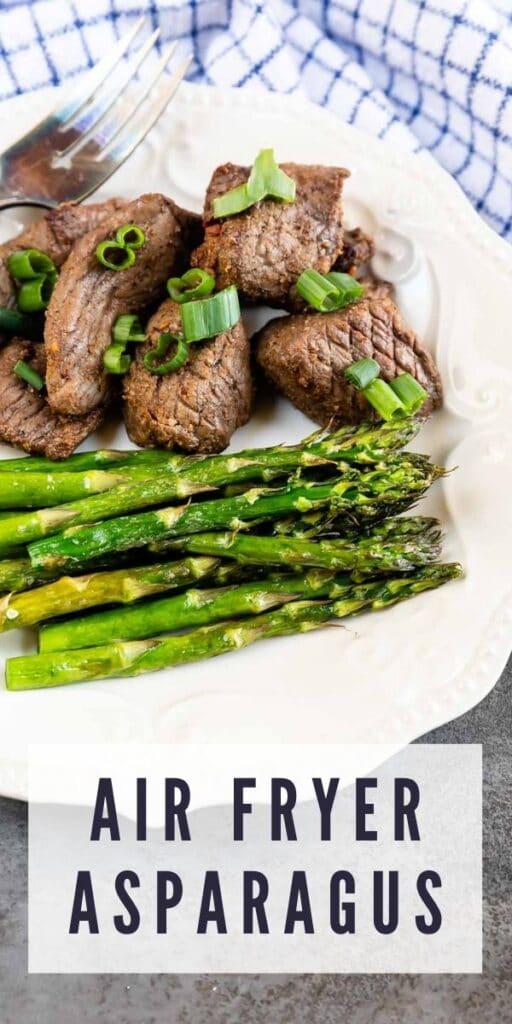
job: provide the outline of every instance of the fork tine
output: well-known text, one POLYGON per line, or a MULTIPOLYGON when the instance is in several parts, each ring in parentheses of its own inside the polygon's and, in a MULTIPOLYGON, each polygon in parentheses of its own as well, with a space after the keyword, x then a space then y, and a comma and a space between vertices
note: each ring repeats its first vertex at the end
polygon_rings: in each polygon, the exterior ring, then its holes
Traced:
POLYGON ((131 60, 125 63, 125 67, 113 85, 107 91, 103 90, 98 98, 92 97, 93 102, 72 123, 74 129, 80 133, 80 137, 70 142, 68 146, 60 152, 60 156, 64 156, 77 146, 85 143, 103 118, 121 95, 129 83, 135 76, 139 68, 149 54, 160 34, 160 30, 158 27, 131 60))
POLYGON ((142 27, 146 20, 144 16, 137 20, 134 26, 125 33, 117 42, 107 55, 94 66, 86 77, 84 82, 80 82, 63 104, 54 109, 52 116, 60 121, 67 122, 87 103, 111 71, 127 51, 131 43, 142 27))
POLYGON ((112 122, 106 127, 102 138, 97 141, 102 147, 96 157, 97 162, 106 159, 121 163, 143 139, 158 119, 180 84, 192 60, 192 56, 187 57, 176 71, 170 77, 161 95, 156 98, 152 106, 145 105, 138 118, 134 121, 133 116, 146 98, 162 74, 176 48, 177 43, 172 43, 153 72, 144 83, 134 105, 120 122, 112 122), (109 134, 108 128, 113 129, 109 134))

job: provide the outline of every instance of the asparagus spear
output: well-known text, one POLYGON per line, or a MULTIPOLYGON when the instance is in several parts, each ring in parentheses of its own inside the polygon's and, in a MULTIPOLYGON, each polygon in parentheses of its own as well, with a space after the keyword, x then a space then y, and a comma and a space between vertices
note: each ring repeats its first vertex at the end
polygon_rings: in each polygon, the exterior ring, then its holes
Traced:
POLYGON ((27 590, 37 583, 55 579, 56 575, 56 571, 42 567, 36 568, 32 566, 30 559, 21 557, 22 558, 11 559, 0 561, 0 594, 27 590))
POLYGON ((436 521, 419 518, 391 519, 366 535, 349 538, 311 540, 294 537, 265 536, 229 531, 192 534, 176 541, 176 547, 186 552, 234 559, 242 564, 316 567, 334 570, 353 570, 378 575, 382 573, 405 571, 434 560, 439 556, 441 534, 436 521))
POLYGON ((25 690, 104 678, 135 675, 211 657, 244 647, 260 639, 314 630, 333 618, 342 618, 365 608, 376 610, 385 608, 425 590, 434 588, 461 575, 459 564, 435 565, 419 570, 411 577, 362 584, 349 588, 343 599, 331 601, 293 601, 278 609, 240 621, 231 621, 205 627, 177 636, 111 643, 101 646, 73 651, 53 652, 9 659, 6 664, 6 685, 8 690, 25 690))
POLYGON ((49 624, 41 628, 39 636, 39 649, 41 653, 92 647, 119 640, 139 639, 246 615, 255 615, 298 598, 323 597, 336 598, 345 593, 348 576, 336 578, 334 573, 313 571, 301 576, 285 576, 270 581, 263 579, 242 584, 212 589, 190 589, 176 596, 149 601, 127 608, 116 608, 67 621, 49 624))
MULTIPOLYGON (((337 575, 332 571, 314 569, 300 576, 285 575, 216 589, 190 589, 179 595, 155 600, 123 609, 116 608, 71 620, 43 626, 40 632, 40 652, 100 646, 111 641, 139 639, 236 617, 260 613, 270 608, 301 598, 325 597, 338 600, 351 594, 354 585, 348 573, 337 575)), ((414 568, 404 560, 404 565, 394 565, 396 571, 414 568)), ((340 558, 341 569, 350 568, 350 558, 348 567, 340 558)), ((364 567, 371 572, 371 557, 364 567)), ((392 560, 387 560, 386 569, 390 570, 392 560)), ((430 549, 431 561, 436 552, 430 549)), ((379 567, 372 574, 378 577, 379 567)), ((337 569, 336 561, 332 559, 333 567, 337 569)))
POLYGON ((192 583, 211 573, 219 564, 219 558, 199 557, 142 567, 122 569, 72 577, 66 576, 35 589, 16 594, 8 594, 0 599, 0 632, 34 625, 47 619, 101 605, 115 603, 128 604, 139 599, 192 583))
POLYGON ((370 461, 387 452, 390 447, 404 444, 417 429, 416 421, 407 420, 393 426, 353 428, 347 438, 347 428, 307 445, 249 450, 237 454, 185 460, 179 471, 171 472, 118 485, 107 492, 48 509, 16 515, 0 521, 0 551, 19 543, 27 543, 40 537, 52 535, 72 526, 96 522, 145 507, 154 506, 222 486, 228 482, 246 481, 257 477, 265 481, 280 475, 287 475, 302 467, 327 465, 331 462, 346 463, 348 452, 370 461))
MULTIPOLYGON (((58 578, 59 574, 58 569, 47 569, 41 566, 35 568, 26 554, 26 549, 22 548, 8 559, 0 560, 0 596, 9 593, 16 593, 28 590, 37 585, 47 583, 58 578)), ((88 573, 110 567, 113 561, 119 562, 119 557, 115 554, 81 565, 79 562, 68 568, 76 575, 84 571, 88 573)), ((233 563, 226 563, 216 571, 215 576, 220 585, 236 577, 243 576, 233 563)), ((169 550, 175 553, 176 547, 176 541, 170 541, 154 546, 155 554, 161 555, 169 550)), ((313 526, 306 522, 301 530, 302 516, 297 521, 297 532, 301 535, 314 536, 313 526)), ((321 522, 331 522, 327 515, 322 521, 318 520, 318 531, 321 527, 321 522)), ((130 552, 125 552, 125 559, 130 558, 130 552)), ((288 528, 287 533, 293 532, 288 528)))
POLYGON ((354 512, 376 501, 380 502, 381 518, 385 518, 387 511, 386 503, 407 497, 411 503, 443 472, 424 456, 400 455, 380 468, 364 472, 352 470, 332 481, 271 489, 265 488, 253 489, 238 497, 224 498, 177 507, 173 506, 109 520, 99 524, 68 530, 57 536, 49 537, 30 545, 29 552, 33 565, 60 568, 114 551, 143 546, 162 539, 224 528, 239 529, 251 521, 278 517, 294 512, 301 513, 328 506, 338 510, 347 509, 354 512))
POLYGON ((0 460, 0 472, 50 472, 55 473, 80 472, 98 469, 139 468, 156 469, 163 465, 167 469, 177 469, 188 456, 157 450, 129 450, 123 451, 104 449, 73 454, 62 461, 54 461, 42 456, 27 456, 20 458, 0 460))
MULTIPOLYGON (((22 548, 8 559, 0 560, 0 599, 3 594, 28 590, 37 585, 49 582, 58 578, 59 573, 56 569, 50 570, 40 567, 34 567, 27 555, 26 549, 22 548)), ((74 575, 89 573, 129 564, 131 568, 141 565, 141 558, 135 559, 131 552, 122 552, 101 558, 90 560, 82 566, 79 562, 73 564, 69 571, 74 575)), ((143 561, 147 564, 150 560, 146 557, 143 561)), ((157 561, 163 561, 160 555, 157 561)))
MULTIPOLYGON (((113 472, 98 470, 93 470, 82 473, 50 472, 3 472, 0 478, 0 509, 33 508, 39 509, 62 504, 107 491, 126 482, 126 476, 121 471, 113 472)), ((140 475, 142 470, 135 471, 140 475)), ((146 474, 151 471, 146 468, 146 474)))

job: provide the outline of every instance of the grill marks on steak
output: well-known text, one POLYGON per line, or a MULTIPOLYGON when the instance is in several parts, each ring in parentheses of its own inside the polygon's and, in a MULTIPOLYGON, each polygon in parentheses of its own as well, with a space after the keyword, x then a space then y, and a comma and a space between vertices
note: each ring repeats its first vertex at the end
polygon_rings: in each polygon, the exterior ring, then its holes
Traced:
POLYGON ((180 306, 167 299, 148 323, 148 344, 136 346, 136 357, 124 379, 124 416, 128 433, 133 442, 144 447, 181 448, 191 452, 214 453, 226 448, 235 429, 247 422, 251 409, 250 349, 242 320, 230 330, 210 340, 191 345, 189 360, 177 372, 162 376, 150 373, 143 366, 143 356, 156 342, 162 332, 181 332, 180 306))
POLYGON ((49 211, 40 219, 36 221, 15 237, 0 245, 0 306, 9 307, 15 304, 16 289, 7 267, 7 257, 19 249, 37 248, 49 255, 59 268, 66 259, 74 243, 87 232, 93 229, 108 216, 123 209, 128 205, 126 200, 114 198, 99 204, 79 205, 68 203, 49 211))
POLYGON ((19 447, 32 454, 43 455, 52 459, 62 459, 71 454, 81 441, 94 431, 103 419, 104 412, 101 408, 83 417, 68 417, 55 414, 50 408, 45 396, 34 389, 14 374, 13 370, 18 359, 27 362, 43 377, 45 373, 45 354, 43 345, 15 338, 0 351, 0 440, 19 447))
POLYGON ((391 298, 380 288, 374 293, 341 310, 324 314, 319 313, 297 314, 271 321, 257 335, 257 360, 268 379, 297 407, 314 421, 323 426, 358 422, 368 417, 369 406, 363 395, 348 384, 343 375, 343 370, 353 362, 364 357, 372 357, 378 361, 383 379, 388 380, 405 371, 411 373, 431 396, 422 408, 422 416, 441 405, 442 395, 441 379, 435 364, 413 331, 406 326, 391 298))
POLYGON ((122 212, 115 213, 75 243, 59 277, 46 314, 45 341, 47 356, 47 381, 48 397, 52 408, 64 414, 83 415, 105 401, 109 391, 110 382, 103 366, 103 355, 111 340, 112 327, 118 316, 124 313, 136 313, 157 300, 168 277, 183 266, 191 225, 198 219, 179 208, 169 199, 159 194, 147 194, 124 206, 122 212), (117 228, 127 222, 137 224, 146 234, 145 244, 138 250, 135 264, 121 272, 110 271, 100 265, 95 255, 97 244, 104 239, 113 237, 117 228))
POLYGON ((191 265, 209 270, 215 277, 218 290, 232 284, 238 288, 242 298, 249 302, 261 302, 280 307, 288 307, 290 290, 303 270, 311 266, 322 272, 329 271, 344 248, 342 193, 344 181, 349 173, 346 169, 311 165, 281 164, 283 171, 295 179, 297 186, 295 203, 284 203, 271 199, 263 200, 240 214, 217 221, 213 220, 213 199, 248 180, 250 168, 227 163, 217 168, 214 172, 207 191, 204 210, 205 242, 192 254, 191 265))

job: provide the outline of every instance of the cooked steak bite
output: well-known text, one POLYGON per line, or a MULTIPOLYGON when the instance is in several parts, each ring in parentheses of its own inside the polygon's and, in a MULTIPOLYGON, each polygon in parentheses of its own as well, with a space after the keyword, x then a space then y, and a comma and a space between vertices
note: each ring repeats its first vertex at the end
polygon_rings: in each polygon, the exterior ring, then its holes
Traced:
POLYGON ((45 369, 45 354, 43 345, 19 339, 14 339, 0 350, 0 440, 19 447, 32 454, 43 455, 55 460, 67 457, 102 422, 104 410, 99 408, 83 417, 68 417, 56 414, 50 408, 44 393, 40 393, 14 374, 14 366, 19 359, 28 362, 44 379, 45 369))
POLYGON ((368 263, 375 253, 375 245, 373 239, 369 236, 360 228, 345 230, 343 238, 343 250, 332 269, 340 272, 349 273, 357 276, 362 266, 368 263))
POLYGON ((372 357, 379 362, 383 379, 389 380, 406 371, 412 374, 430 395, 420 413, 425 415, 441 404, 442 392, 440 376, 433 360, 412 330, 407 328, 391 298, 382 287, 344 309, 324 314, 320 313, 295 314, 270 321, 257 335, 257 359, 267 378, 296 406, 314 421, 324 426, 329 424, 356 423, 368 417, 370 407, 363 395, 346 382, 343 371, 353 362, 364 357, 372 357))
POLYGON ((126 205, 121 212, 115 213, 75 244, 59 276, 46 315, 45 340, 47 355, 47 385, 49 401, 53 409, 64 414, 83 415, 104 402, 109 392, 109 380, 103 366, 103 355, 111 340, 112 328, 119 315, 136 312, 156 301, 162 293, 166 279, 181 269, 185 259, 190 220, 196 218, 177 207, 171 200, 159 194, 147 194, 126 205), (116 231, 124 223, 134 223, 142 229, 146 237, 144 245, 137 250, 135 264, 120 272, 111 271, 100 264, 95 254, 97 245, 104 239, 113 238, 116 231))
POLYGON ((242 213, 216 221, 213 217, 213 199, 248 180, 250 168, 227 163, 216 168, 207 191, 204 210, 205 242, 192 254, 192 265, 208 270, 215 276, 218 290, 231 284, 236 285, 245 301, 262 302, 279 307, 288 306, 290 290, 303 270, 310 267, 323 272, 329 271, 343 250, 342 201, 343 183, 349 172, 342 168, 288 164, 281 164, 282 170, 297 181, 296 201, 287 203, 267 198, 242 213))
POLYGON ((181 448, 190 452, 213 453, 224 450, 236 428, 247 422, 251 408, 251 381, 249 344, 242 321, 226 332, 212 339, 191 345, 189 359, 178 371, 163 375, 153 374, 144 368, 143 359, 146 352, 155 345, 162 332, 176 333, 181 330, 180 306, 167 299, 148 323, 148 344, 136 346, 136 357, 124 381, 124 415, 128 433, 133 442, 144 447, 181 448))
POLYGON ((118 210, 122 210, 127 204, 127 200, 111 199, 99 204, 77 205, 69 202, 49 211, 40 219, 31 224, 18 235, 0 245, 0 306, 9 307, 15 305, 16 288, 7 268, 7 257, 19 249, 36 248, 48 254, 59 268, 66 259, 73 244, 87 232, 93 229, 108 216, 118 210))

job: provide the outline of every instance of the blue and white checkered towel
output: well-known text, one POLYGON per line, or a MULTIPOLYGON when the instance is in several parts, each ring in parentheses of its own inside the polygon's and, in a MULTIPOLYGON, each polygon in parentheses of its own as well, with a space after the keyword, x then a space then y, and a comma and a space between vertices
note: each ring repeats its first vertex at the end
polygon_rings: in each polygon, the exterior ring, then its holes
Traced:
POLYGON ((311 100, 326 106, 344 120, 410 150, 425 147, 453 174, 479 212, 506 238, 512 236, 512 0, 258 0, 161 0, 142 6, 135 0, 4 0, 0 7, 0 99, 43 86, 69 80, 94 63, 141 12, 147 14, 152 27, 160 26, 162 44, 177 38, 183 50, 193 50, 195 59, 188 76, 190 80, 240 87, 262 87, 283 92, 302 90, 311 100))

